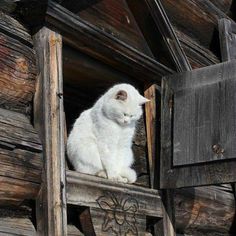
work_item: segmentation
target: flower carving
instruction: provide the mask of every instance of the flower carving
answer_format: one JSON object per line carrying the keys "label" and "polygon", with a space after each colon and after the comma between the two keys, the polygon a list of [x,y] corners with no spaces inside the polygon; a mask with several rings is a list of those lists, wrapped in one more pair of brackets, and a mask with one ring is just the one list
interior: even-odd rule
{"label": "flower carving", "polygon": [[112,230],[115,234],[119,236],[138,235],[138,231],[136,226],[136,222],[135,215],[139,207],[138,204],[137,200],[131,197],[132,196],[127,196],[120,199],[117,198],[113,193],[109,192],[107,192],[104,196],[98,197],[97,202],[100,208],[105,211],[105,215],[103,224],[102,225],[102,230],[106,232],[110,230]]}

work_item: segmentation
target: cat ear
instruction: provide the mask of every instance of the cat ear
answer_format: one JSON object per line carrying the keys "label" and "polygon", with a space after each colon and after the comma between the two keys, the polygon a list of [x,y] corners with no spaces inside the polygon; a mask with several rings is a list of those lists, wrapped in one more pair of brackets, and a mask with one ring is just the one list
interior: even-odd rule
{"label": "cat ear", "polygon": [[148,102],[150,102],[150,100],[142,96],[140,96],[139,105],[142,105]]}
{"label": "cat ear", "polygon": [[121,90],[117,92],[115,98],[117,100],[125,101],[127,98],[127,92],[123,90]]}

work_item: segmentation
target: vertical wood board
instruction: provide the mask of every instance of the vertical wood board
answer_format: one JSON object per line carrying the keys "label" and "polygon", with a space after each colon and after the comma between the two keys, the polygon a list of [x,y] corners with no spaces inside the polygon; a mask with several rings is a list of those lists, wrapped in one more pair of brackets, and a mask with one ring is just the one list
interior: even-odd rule
{"label": "vertical wood board", "polygon": [[236,114],[236,108],[233,102],[236,98],[235,92],[236,86],[236,67],[234,62],[229,64],[225,64],[213,66],[198,70],[179,76],[170,78],[170,85],[175,97],[173,101],[174,106],[173,123],[174,128],[173,133],[173,162],[174,166],[200,163],[209,161],[213,161],[236,158],[236,151],[234,143],[236,142],[236,125],[234,121]]}
{"label": "vertical wood board", "polygon": [[[175,103],[174,99],[176,91],[187,90],[192,91],[204,85],[205,86],[215,85],[217,83],[221,83],[220,89],[224,95],[224,85],[231,87],[234,82],[236,72],[235,61],[230,61],[232,62],[223,63],[209,67],[174,75],[163,80],[162,87],[162,105],[161,150],[161,178],[160,182],[161,188],[176,188],[194,186],[235,182],[236,178],[235,171],[236,166],[235,157],[229,154],[235,154],[233,142],[229,143],[235,139],[234,124],[234,120],[235,111],[232,111],[232,99],[231,99],[233,91],[228,88],[229,92],[225,93],[223,99],[219,99],[221,108],[220,113],[220,127],[215,127],[219,132],[220,139],[218,140],[220,147],[214,147],[214,142],[211,147],[213,155],[216,154],[219,156],[219,160],[213,161],[207,156],[205,156],[204,162],[196,163],[192,156],[184,157],[183,162],[192,163],[191,165],[180,165],[173,167],[173,163],[174,147],[173,140],[175,121],[174,115]],[[222,103],[226,103],[224,107],[223,107]],[[199,129],[197,125],[195,129]],[[182,131],[183,134],[187,131]],[[204,101],[207,103],[211,101]]]}
{"label": "vertical wood board", "polygon": [[39,73],[36,96],[35,97],[35,127],[39,130],[44,146],[44,169],[43,178],[44,182],[42,186],[41,197],[38,198],[42,200],[43,211],[38,213],[40,217],[39,222],[43,224],[41,226],[44,235],[66,235],[66,213],[65,190],[65,162],[64,139],[64,120],[62,92],[62,40],[61,35],[52,31],[45,27],[42,27],[34,36],[35,46],[38,58],[38,65]]}
{"label": "vertical wood board", "polygon": [[223,18],[218,21],[220,37],[221,51],[221,56],[223,61],[226,61],[236,59],[236,23],[231,20]]}

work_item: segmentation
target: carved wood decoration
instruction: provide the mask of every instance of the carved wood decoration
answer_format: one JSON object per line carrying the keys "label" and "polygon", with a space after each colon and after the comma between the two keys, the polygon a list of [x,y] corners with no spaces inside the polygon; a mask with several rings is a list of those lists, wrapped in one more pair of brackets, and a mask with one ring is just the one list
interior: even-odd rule
{"label": "carved wood decoration", "polygon": [[146,216],[157,218],[159,218],[163,216],[161,205],[161,200],[157,190],[150,189],[127,184],[115,183],[109,180],[79,173],[71,171],[67,171],[67,203],[73,205],[90,207],[90,211],[96,235],[125,235],[129,233],[129,235],[140,235],[145,234]]}
{"label": "carved wood decoration", "polygon": [[41,215],[38,228],[43,235],[67,235],[66,222],[66,210],[65,187],[65,161],[64,138],[64,119],[62,77],[62,39],[60,35],[43,26],[34,36],[34,43],[38,59],[38,66],[39,74],[37,84],[37,89],[34,102],[35,104],[35,125],[41,136],[44,147],[44,162],[43,183],[39,198],[40,203],[38,205],[38,214]]}

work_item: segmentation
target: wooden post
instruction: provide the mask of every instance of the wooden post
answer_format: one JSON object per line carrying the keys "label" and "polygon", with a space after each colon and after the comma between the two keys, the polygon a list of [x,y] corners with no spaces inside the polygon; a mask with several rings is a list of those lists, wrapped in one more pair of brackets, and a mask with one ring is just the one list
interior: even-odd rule
{"label": "wooden post", "polygon": [[61,35],[43,26],[34,36],[34,41],[38,62],[38,68],[39,72],[34,103],[35,110],[34,117],[35,126],[39,132],[43,143],[44,153],[44,163],[43,182],[37,204],[38,208],[37,218],[38,226],[38,235],[58,236],[67,235],[66,203],[65,184],[65,161],[64,138],[64,129],[63,92],[62,69],[62,39]]}
{"label": "wooden post", "polygon": [[[151,101],[145,105],[146,123],[147,136],[148,150],[148,155],[150,175],[150,183],[152,188],[157,188],[158,183],[157,178],[159,174],[158,164],[158,149],[160,148],[158,144],[160,140],[156,140],[160,138],[160,123],[158,117],[160,118],[161,106],[160,92],[161,88],[154,84],[147,87],[144,93],[145,97]],[[162,199],[163,219],[159,220],[157,224],[154,227],[155,232],[156,234],[160,233],[165,235],[163,236],[175,236],[175,228],[174,197],[173,199],[174,194],[174,190],[163,190],[161,195]]]}
{"label": "wooden post", "polygon": [[157,116],[156,111],[157,113],[156,104],[156,96],[157,85],[153,84],[153,85],[147,87],[144,92],[145,97],[151,101],[145,104],[145,114],[147,139],[148,159],[150,174],[150,182],[151,188],[154,188],[155,183],[155,175],[156,171],[155,170],[157,157],[156,156],[156,138],[157,132],[156,134],[157,124]]}

